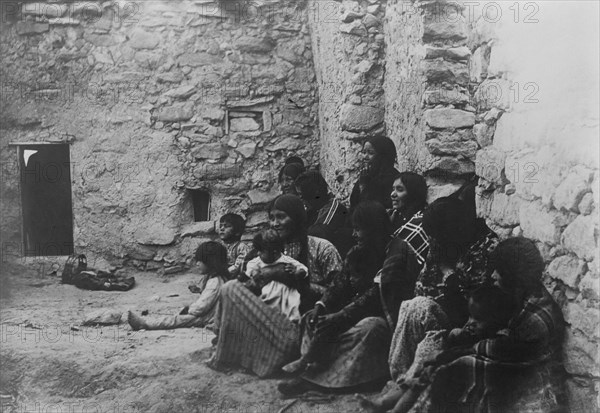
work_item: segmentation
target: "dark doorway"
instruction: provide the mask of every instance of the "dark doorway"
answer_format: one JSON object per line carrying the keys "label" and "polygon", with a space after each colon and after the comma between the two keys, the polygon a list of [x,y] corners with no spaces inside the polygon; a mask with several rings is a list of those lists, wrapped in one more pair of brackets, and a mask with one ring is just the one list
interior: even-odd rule
{"label": "dark doorway", "polygon": [[19,156],[22,205],[24,256],[46,256],[69,255],[73,254],[73,224],[69,144],[46,144],[44,145],[25,145],[19,146]]}
{"label": "dark doorway", "polygon": [[210,196],[209,192],[205,190],[194,189],[190,190],[191,194],[194,213],[194,221],[196,222],[209,220],[210,200]]}

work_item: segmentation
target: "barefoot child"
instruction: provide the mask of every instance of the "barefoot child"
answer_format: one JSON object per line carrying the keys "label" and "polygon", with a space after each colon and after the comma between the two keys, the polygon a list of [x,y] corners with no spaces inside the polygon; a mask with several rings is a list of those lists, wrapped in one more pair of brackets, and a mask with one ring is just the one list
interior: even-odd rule
{"label": "barefoot child", "polygon": [[268,305],[279,310],[291,321],[300,321],[300,314],[299,310],[301,297],[297,289],[290,287],[279,281],[271,280],[265,280],[261,277],[260,270],[265,268],[283,265],[285,272],[294,276],[294,280],[301,282],[307,279],[308,273],[307,267],[298,261],[284,254],[284,244],[283,240],[275,230],[268,230],[256,235],[253,240],[253,246],[259,255],[255,258],[249,261],[246,268],[246,274],[250,279],[246,285],[251,289],[260,289],[260,298]]}
{"label": "barefoot child", "polygon": [[156,330],[195,327],[204,327],[212,323],[219,298],[220,288],[229,276],[227,268],[227,251],[221,243],[214,241],[209,241],[200,245],[195,254],[198,268],[202,276],[207,278],[206,284],[197,300],[187,307],[178,315],[159,317],[141,317],[128,310],[128,321],[133,330],[145,329],[150,330]]}
{"label": "barefoot child", "polygon": [[361,395],[357,395],[363,408],[373,412],[385,412],[392,408],[392,413],[404,413],[409,411],[421,393],[422,389],[430,383],[435,373],[435,366],[447,363],[459,357],[479,341],[504,334],[503,330],[508,327],[508,323],[514,314],[513,307],[513,299],[497,287],[483,286],[473,291],[468,301],[470,317],[466,324],[461,328],[432,332],[428,335],[430,339],[443,344],[438,345],[445,350],[435,352],[430,349],[436,345],[419,347],[415,356],[415,361],[397,388],[393,389],[377,400],[371,401]]}

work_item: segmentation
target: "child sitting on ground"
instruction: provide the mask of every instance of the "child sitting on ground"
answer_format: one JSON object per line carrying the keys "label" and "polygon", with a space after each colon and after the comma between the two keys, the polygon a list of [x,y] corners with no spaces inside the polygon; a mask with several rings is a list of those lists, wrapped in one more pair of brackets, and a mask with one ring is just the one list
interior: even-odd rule
{"label": "child sitting on ground", "polygon": [[335,338],[325,334],[320,334],[319,323],[321,316],[341,311],[373,286],[373,280],[379,268],[379,260],[368,247],[357,245],[350,250],[346,256],[342,271],[336,274],[331,285],[320,300],[316,303],[313,312],[307,320],[307,328],[314,332],[305,352],[301,358],[284,366],[282,370],[288,373],[297,373],[306,369],[317,370],[321,359],[326,358],[328,351],[327,346]]}
{"label": "child sitting on ground", "polygon": [[221,243],[214,241],[210,241],[200,244],[194,256],[201,276],[208,278],[199,298],[188,307],[184,308],[178,315],[159,317],[141,317],[128,310],[128,321],[133,330],[145,329],[150,330],[156,330],[195,327],[204,327],[210,325],[213,321],[219,298],[220,288],[229,276],[227,268],[227,251]]}
{"label": "child sitting on ground", "polygon": [[420,350],[431,352],[431,347],[425,346],[418,348],[413,365],[405,375],[397,388],[393,389],[378,400],[370,401],[361,395],[357,395],[361,405],[365,410],[373,412],[385,412],[392,408],[391,413],[404,413],[409,411],[421,393],[422,389],[430,383],[435,373],[435,367],[450,362],[459,357],[469,348],[482,340],[503,335],[503,330],[507,328],[509,322],[514,315],[512,298],[497,287],[491,286],[484,286],[472,291],[468,303],[470,318],[462,328],[458,328],[428,333],[428,337],[435,341],[440,340],[443,350],[436,353],[433,359],[429,353],[430,360],[420,364],[416,360],[425,360],[428,355],[420,354]]}
{"label": "child sitting on ground", "polygon": [[246,284],[251,290],[260,290],[260,298],[269,306],[278,309],[291,321],[300,321],[299,307],[301,298],[298,290],[290,287],[281,282],[273,280],[265,284],[260,275],[261,269],[282,265],[286,273],[293,275],[296,282],[305,282],[309,274],[306,266],[298,261],[284,254],[284,241],[275,230],[268,230],[256,235],[253,240],[253,247],[258,252],[258,256],[247,263],[246,274],[249,278]]}
{"label": "child sitting on ground", "polygon": [[229,279],[236,279],[240,274],[245,257],[250,249],[246,243],[241,241],[241,237],[244,233],[246,224],[243,217],[234,213],[227,213],[220,218],[219,225],[219,235],[221,240],[227,249],[228,265],[228,270],[230,275]]}

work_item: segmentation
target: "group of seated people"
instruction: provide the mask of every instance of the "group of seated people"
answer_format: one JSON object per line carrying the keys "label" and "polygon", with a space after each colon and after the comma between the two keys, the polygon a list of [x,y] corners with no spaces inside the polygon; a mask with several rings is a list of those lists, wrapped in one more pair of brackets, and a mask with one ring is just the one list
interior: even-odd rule
{"label": "group of seated people", "polygon": [[560,352],[564,323],[561,310],[541,282],[545,264],[534,242],[525,238],[512,238],[502,241],[476,216],[474,185],[466,185],[456,193],[427,204],[427,184],[418,173],[395,170],[396,148],[388,137],[370,138],[364,146],[365,167],[352,191],[349,210],[330,194],[326,182],[317,170],[307,170],[298,158],[289,159],[278,176],[282,192],[269,206],[269,228],[255,236],[250,247],[241,241],[245,223],[240,215],[229,213],[220,218],[219,240],[200,244],[195,257],[204,279],[200,286],[189,286],[193,292],[200,292],[200,298],[175,316],[143,317],[130,312],[128,320],[133,329],[163,329],[183,327],[207,327],[215,331],[214,352],[207,365],[216,370],[239,367],[262,378],[280,373],[291,376],[277,385],[284,397],[293,397],[310,390],[338,390],[360,392],[385,387],[375,399],[356,394],[363,409],[375,412],[464,412],[514,411],[517,403],[528,403],[531,410],[558,411],[562,402]]}

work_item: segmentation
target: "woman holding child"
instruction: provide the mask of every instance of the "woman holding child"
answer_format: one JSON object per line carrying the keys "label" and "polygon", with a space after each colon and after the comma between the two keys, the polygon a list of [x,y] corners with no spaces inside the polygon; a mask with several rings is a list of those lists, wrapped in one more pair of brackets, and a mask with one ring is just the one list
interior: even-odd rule
{"label": "woman holding child", "polygon": [[[231,281],[222,286],[220,308],[216,322],[219,332],[215,352],[208,365],[218,369],[227,365],[238,366],[248,369],[260,377],[264,377],[279,370],[281,366],[297,357],[299,350],[299,325],[284,315],[282,311],[268,305],[240,281]],[[277,281],[310,297],[309,291],[316,290],[323,291],[335,272],[341,270],[341,258],[333,245],[328,241],[306,235],[307,220],[303,202],[295,195],[281,195],[273,201],[269,209],[270,227],[277,232],[284,242],[283,254],[298,261],[308,268],[308,278],[300,276],[301,272],[287,271],[283,265],[257,271],[252,279],[260,285],[266,285],[272,281]]]}
{"label": "woman holding child", "polygon": [[[387,309],[399,305],[395,303],[411,297],[419,267],[413,252],[406,242],[391,242],[391,227],[387,213],[380,203],[367,201],[359,204],[353,214],[354,234],[358,244],[349,251],[343,270],[313,309],[304,319],[304,334],[301,359],[284,367],[285,371],[291,372],[300,371],[302,376],[293,380],[281,382],[278,388],[283,394],[289,396],[301,393],[317,386],[337,389],[376,384],[389,376],[387,356],[392,331],[389,327]],[[394,289],[393,294],[382,294],[384,289]],[[374,276],[380,271],[379,280]]]}

